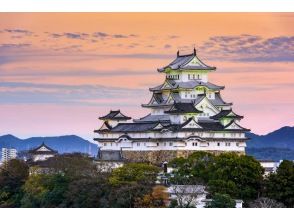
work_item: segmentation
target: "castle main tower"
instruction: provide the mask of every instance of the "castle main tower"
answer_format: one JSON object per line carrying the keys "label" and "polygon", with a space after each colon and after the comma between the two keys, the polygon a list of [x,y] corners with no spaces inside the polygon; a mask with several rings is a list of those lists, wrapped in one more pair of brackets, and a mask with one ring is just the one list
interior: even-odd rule
{"label": "castle main tower", "polygon": [[131,118],[126,116],[119,111],[112,111],[108,114],[100,118],[103,122],[100,129],[93,131],[99,135],[94,140],[98,142],[101,159],[125,159],[131,161],[143,161],[155,163],[160,163],[181,156],[185,157],[196,151],[206,151],[215,153],[226,152],[236,152],[241,154],[245,154],[246,141],[245,132],[250,131],[238,124],[243,117],[235,113],[232,108],[232,103],[228,103],[223,100],[221,96],[221,92],[225,86],[219,86],[209,82],[208,77],[209,73],[216,70],[216,68],[205,64],[198,58],[195,48],[192,54],[180,54],[179,50],[175,59],[168,65],[158,69],[158,72],[166,75],[165,80],[162,84],[149,89],[152,93],[152,97],[148,103],[141,106],[150,109],[150,113],[144,117],[130,122]]}

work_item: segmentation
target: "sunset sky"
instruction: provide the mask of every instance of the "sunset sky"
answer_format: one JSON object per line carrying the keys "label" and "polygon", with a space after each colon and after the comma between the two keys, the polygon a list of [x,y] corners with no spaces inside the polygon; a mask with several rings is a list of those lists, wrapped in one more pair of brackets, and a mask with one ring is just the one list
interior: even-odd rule
{"label": "sunset sky", "polygon": [[49,136],[75,134],[90,140],[94,137],[93,130],[101,126],[98,117],[105,114],[110,110],[121,109],[124,114],[137,118],[142,117],[148,113],[148,109],[141,108],[141,103],[146,103],[152,98],[148,88],[160,85],[164,80],[164,75],[157,72],[157,69],[170,63],[176,55],[177,50],[192,52],[194,44],[198,55],[206,64],[217,67],[217,71],[209,75],[210,82],[226,87],[222,94],[225,101],[234,103],[233,110],[244,117],[241,124],[258,134],[265,134],[286,125],[294,126],[294,13],[123,13],[0,13],[0,135],[12,134],[22,138],[34,136]]}

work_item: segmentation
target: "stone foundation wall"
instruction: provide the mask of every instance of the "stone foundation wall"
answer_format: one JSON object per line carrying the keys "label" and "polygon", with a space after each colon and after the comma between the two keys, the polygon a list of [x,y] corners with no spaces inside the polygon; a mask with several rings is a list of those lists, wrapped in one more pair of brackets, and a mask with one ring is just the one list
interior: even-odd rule
{"label": "stone foundation wall", "polygon": [[[122,151],[122,157],[128,161],[133,162],[145,162],[155,164],[160,164],[165,161],[169,162],[170,161],[175,158],[182,157],[186,158],[190,155],[195,152],[200,152],[196,150],[158,150],[156,151]],[[212,153],[217,155],[224,152],[225,151],[209,151],[209,153]],[[245,152],[235,152],[240,155],[245,155]]]}

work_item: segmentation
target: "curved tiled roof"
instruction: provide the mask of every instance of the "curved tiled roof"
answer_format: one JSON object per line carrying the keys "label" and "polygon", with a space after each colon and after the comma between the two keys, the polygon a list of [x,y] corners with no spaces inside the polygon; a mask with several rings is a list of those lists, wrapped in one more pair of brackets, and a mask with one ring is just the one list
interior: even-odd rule
{"label": "curved tiled roof", "polygon": [[[54,150],[48,146],[43,142],[41,145],[29,151],[29,153],[34,154],[55,154],[58,152]],[[49,150],[47,151],[40,151],[38,150],[42,148],[43,147],[47,149]]]}
{"label": "curved tiled roof", "polygon": [[[180,89],[178,88],[185,89],[193,89],[199,86],[203,86],[208,88],[212,90],[221,90],[225,88],[224,86],[219,86],[209,82],[205,82],[197,80],[192,80],[185,82],[180,82],[172,81],[172,83],[169,82],[172,80],[166,80],[167,84],[168,82],[170,86],[167,90]],[[148,89],[151,91],[158,91],[165,90],[163,87],[164,84],[161,84],[161,85]]]}
{"label": "curved tiled roof", "polygon": [[130,117],[126,116],[119,111],[121,110],[113,111],[112,110],[106,115],[98,118],[101,120],[128,120],[132,118]]}
{"label": "curved tiled roof", "polygon": [[198,110],[199,109],[196,109],[193,103],[174,103],[170,110],[166,111],[165,112],[165,113],[174,114],[191,113],[199,113],[203,112]]}
{"label": "curved tiled roof", "polygon": [[[167,69],[176,70],[215,70],[216,68],[217,67],[212,67],[205,64],[198,58],[196,54],[196,50],[194,48],[194,53],[190,54],[182,55],[180,55],[178,51],[176,59],[174,60],[168,65],[162,68],[160,68],[159,67],[158,72],[163,72]],[[196,58],[197,62],[193,63],[189,63],[195,58]]]}
{"label": "curved tiled roof", "polygon": [[[233,118],[238,118],[240,119],[244,117],[239,115],[238,115],[235,113],[230,109],[231,110],[223,110],[217,114],[213,116],[209,117],[212,119],[216,119],[217,120],[224,117]],[[228,116],[228,114],[232,113],[231,112],[236,116]]]}

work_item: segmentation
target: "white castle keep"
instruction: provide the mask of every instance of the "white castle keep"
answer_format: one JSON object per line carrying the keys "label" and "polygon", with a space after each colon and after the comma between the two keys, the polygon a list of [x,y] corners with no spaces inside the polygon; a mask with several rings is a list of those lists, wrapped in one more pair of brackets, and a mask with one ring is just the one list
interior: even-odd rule
{"label": "white castle keep", "polygon": [[197,56],[195,48],[192,54],[181,55],[178,50],[175,60],[165,67],[158,69],[158,72],[166,74],[166,78],[163,84],[149,89],[152,93],[152,97],[148,104],[143,104],[142,107],[150,109],[150,113],[144,117],[139,119],[134,119],[131,123],[131,118],[126,116],[118,110],[112,111],[108,114],[99,118],[103,123],[99,129],[94,131],[99,136],[93,139],[97,141],[100,149],[99,157],[103,160],[115,160],[124,159],[132,161],[147,161],[156,163],[170,160],[175,157],[186,156],[196,151],[206,151],[215,153],[226,152],[234,152],[245,155],[246,139],[245,132],[250,131],[240,126],[239,122],[244,117],[235,113],[232,109],[232,103],[228,103],[223,100],[221,96],[221,91],[225,87],[213,84],[208,81],[208,74],[217,69],[203,63]]}

